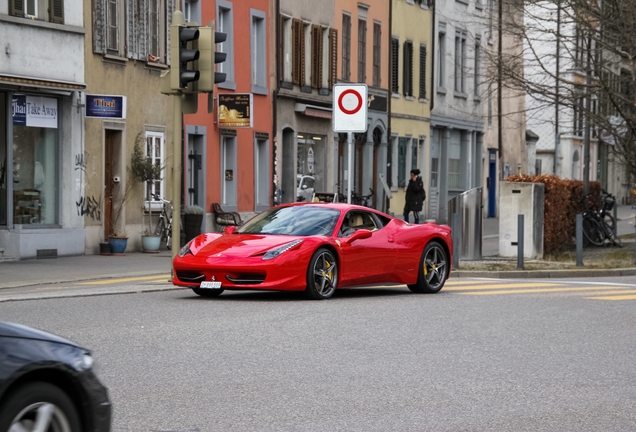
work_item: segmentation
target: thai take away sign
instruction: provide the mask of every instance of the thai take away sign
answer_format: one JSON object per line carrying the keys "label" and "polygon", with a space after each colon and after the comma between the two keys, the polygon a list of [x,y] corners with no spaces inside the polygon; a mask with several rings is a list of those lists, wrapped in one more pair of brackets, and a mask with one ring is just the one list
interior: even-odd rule
{"label": "thai take away sign", "polygon": [[366,84],[336,84],[333,88],[333,132],[364,132],[367,130],[368,94],[368,89]]}

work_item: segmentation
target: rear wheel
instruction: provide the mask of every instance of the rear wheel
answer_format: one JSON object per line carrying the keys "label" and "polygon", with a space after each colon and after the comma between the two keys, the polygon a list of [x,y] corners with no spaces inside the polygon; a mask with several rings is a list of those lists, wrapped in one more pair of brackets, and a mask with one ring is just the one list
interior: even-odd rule
{"label": "rear wheel", "polygon": [[307,283],[306,294],[308,298],[317,300],[331,298],[336,289],[338,278],[338,269],[336,259],[332,252],[325,248],[320,248],[315,252],[310,261],[307,272]]}
{"label": "rear wheel", "polygon": [[41,382],[32,382],[21,387],[5,398],[6,404],[0,408],[0,431],[27,431],[40,430],[50,432],[78,432],[82,429],[76,407],[66,393],[52,384]]}
{"label": "rear wheel", "polygon": [[589,244],[590,243],[598,246],[602,246],[605,240],[605,236],[602,228],[600,224],[597,220],[588,217],[583,219],[583,233]]}
{"label": "rear wheel", "polygon": [[447,278],[449,269],[448,256],[445,250],[439,242],[432,241],[427,244],[421,257],[417,283],[407,287],[414,293],[436,293],[441,290]]}
{"label": "rear wheel", "polygon": [[193,292],[200,296],[205,297],[217,297],[225,290],[221,289],[210,289],[192,288]]}

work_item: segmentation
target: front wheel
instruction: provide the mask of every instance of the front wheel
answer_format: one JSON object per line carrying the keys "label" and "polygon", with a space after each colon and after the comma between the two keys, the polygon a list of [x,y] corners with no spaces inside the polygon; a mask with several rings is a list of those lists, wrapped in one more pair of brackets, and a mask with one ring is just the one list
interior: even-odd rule
{"label": "front wheel", "polygon": [[601,226],[599,222],[592,218],[588,217],[588,218],[583,219],[583,233],[588,242],[597,246],[603,246],[605,239],[605,235]]}
{"label": "front wheel", "polygon": [[76,407],[67,394],[56,386],[43,382],[32,382],[20,387],[7,397],[5,405],[0,407],[0,431],[35,431],[78,432],[82,430]]}
{"label": "front wheel", "polygon": [[338,278],[338,268],[336,259],[332,252],[325,248],[320,248],[315,252],[310,261],[307,271],[307,283],[306,294],[308,298],[316,300],[327,299],[332,296],[336,289]]}
{"label": "front wheel", "polygon": [[421,257],[417,283],[407,287],[414,293],[436,293],[441,290],[448,276],[449,267],[448,256],[445,250],[439,242],[432,241],[427,244]]}

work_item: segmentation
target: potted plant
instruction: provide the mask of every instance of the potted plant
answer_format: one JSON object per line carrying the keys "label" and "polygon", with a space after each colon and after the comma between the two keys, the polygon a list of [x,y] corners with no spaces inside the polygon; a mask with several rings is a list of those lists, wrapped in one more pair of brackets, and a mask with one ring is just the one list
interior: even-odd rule
{"label": "potted plant", "polygon": [[124,253],[127,245],[128,238],[124,227],[120,226],[122,213],[126,203],[131,197],[134,184],[130,178],[129,178],[123,188],[118,191],[119,193],[115,195],[113,210],[111,214],[110,227],[111,232],[108,236],[108,242],[111,247],[111,251],[113,255],[120,255]]}
{"label": "potted plant", "polygon": [[194,238],[201,233],[201,229],[204,213],[204,209],[197,205],[190,205],[185,207],[184,212],[184,223],[185,241],[186,243]]}
{"label": "potted plant", "polygon": [[[155,182],[161,180],[161,174],[164,167],[160,165],[159,161],[154,161],[145,154],[143,146],[145,142],[144,135],[140,133],[136,136],[133,152],[131,159],[131,172],[134,179],[142,183],[145,188],[145,197],[151,198],[152,184]],[[157,253],[160,247],[161,237],[152,230],[152,209],[148,208],[147,218],[148,224],[144,229],[142,233],[142,247],[144,252],[152,252]],[[142,215],[142,219],[144,219],[145,206],[141,206]]]}

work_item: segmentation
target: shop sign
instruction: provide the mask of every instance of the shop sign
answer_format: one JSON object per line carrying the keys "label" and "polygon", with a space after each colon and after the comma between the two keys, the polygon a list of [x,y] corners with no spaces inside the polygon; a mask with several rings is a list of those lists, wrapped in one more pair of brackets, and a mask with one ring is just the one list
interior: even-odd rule
{"label": "shop sign", "polygon": [[58,112],[57,99],[37,96],[19,95],[14,95],[12,102],[12,111],[13,125],[20,126],[50,128],[57,129],[58,125]]}
{"label": "shop sign", "polygon": [[220,94],[218,97],[218,121],[219,127],[252,127],[252,94]]}
{"label": "shop sign", "polygon": [[126,119],[126,96],[86,95],[86,117],[99,118],[107,118]]}

